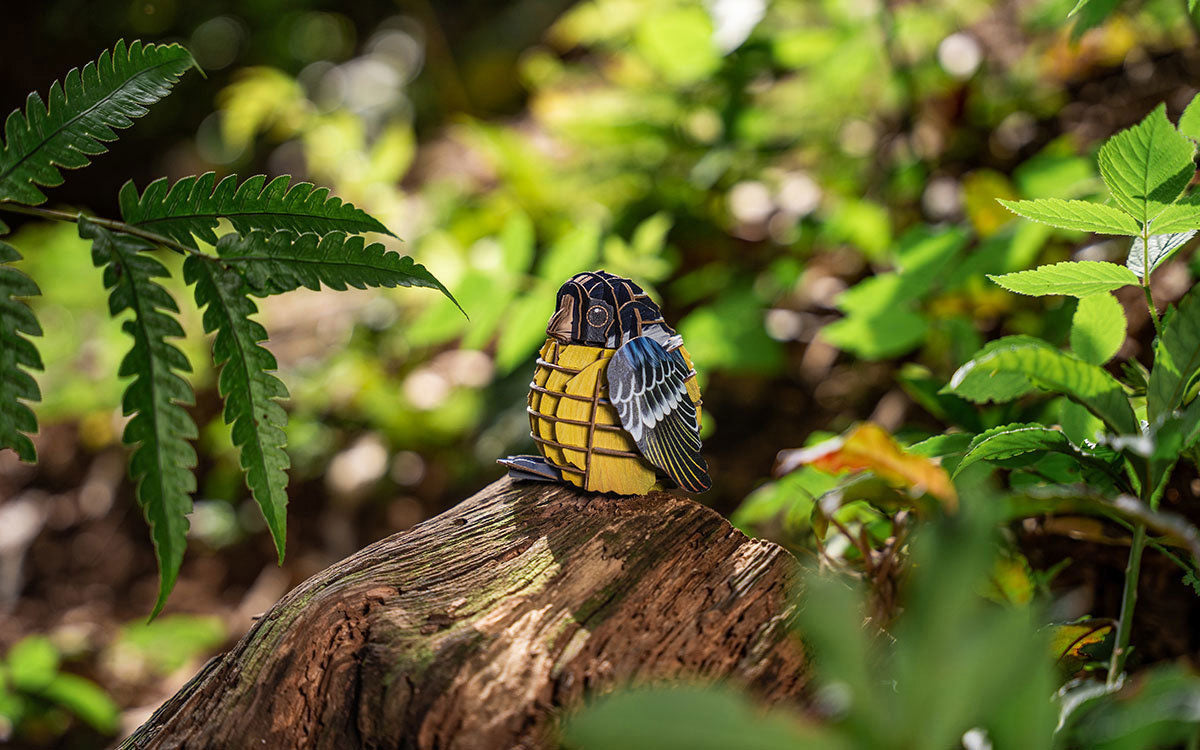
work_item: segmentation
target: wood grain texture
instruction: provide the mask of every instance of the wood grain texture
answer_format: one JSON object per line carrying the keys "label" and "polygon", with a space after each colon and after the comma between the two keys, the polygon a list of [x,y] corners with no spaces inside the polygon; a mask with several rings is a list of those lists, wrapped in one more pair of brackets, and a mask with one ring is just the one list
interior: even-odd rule
{"label": "wood grain texture", "polygon": [[679,676],[732,679],[772,702],[795,700],[806,689],[803,657],[785,625],[794,560],[773,543],[748,539],[713,511],[689,499],[664,493],[627,497],[593,495],[573,488],[501,479],[445,513],[366,548],[306,581],[279,601],[228,654],[213,660],[122,745],[128,748],[532,748],[552,746],[555,717],[596,689]]}

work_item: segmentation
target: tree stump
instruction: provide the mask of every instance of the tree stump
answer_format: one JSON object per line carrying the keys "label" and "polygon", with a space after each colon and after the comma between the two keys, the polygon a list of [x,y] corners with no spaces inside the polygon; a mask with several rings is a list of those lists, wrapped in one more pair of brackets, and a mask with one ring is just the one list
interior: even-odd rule
{"label": "tree stump", "polygon": [[747,538],[715,512],[687,498],[664,493],[625,497],[594,495],[573,488],[501,479],[443,514],[365,548],[296,587],[259,620],[231,651],[211,661],[122,745],[128,748],[531,748],[553,746],[555,716],[592,693],[625,684],[688,676],[735,681],[769,702],[795,700],[806,686],[803,658],[785,623],[795,560],[773,543]]}

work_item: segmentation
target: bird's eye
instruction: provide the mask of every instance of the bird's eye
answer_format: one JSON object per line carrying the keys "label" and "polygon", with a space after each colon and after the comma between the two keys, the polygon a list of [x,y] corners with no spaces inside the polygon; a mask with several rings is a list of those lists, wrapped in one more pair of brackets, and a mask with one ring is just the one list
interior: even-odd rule
{"label": "bird's eye", "polygon": [[595,328],[603,328],[608,324],[610,317],[608,310],[599,305],[593,305],[588,310],[586,314],[586,318],[589,325]]}

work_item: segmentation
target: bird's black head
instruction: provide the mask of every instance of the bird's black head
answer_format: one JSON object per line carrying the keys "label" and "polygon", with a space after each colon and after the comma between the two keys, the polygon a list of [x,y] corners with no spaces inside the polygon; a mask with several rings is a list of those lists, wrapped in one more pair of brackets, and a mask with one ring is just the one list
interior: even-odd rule
{"label": "bird's black head", "polygon": [[560,342],[595,346],[616,345],[629,338],[643,335],[643,327],[651,325],[661,325],[673,334],[665,325],[660,309],[635,282],[600,270],[577,274],[562,285],[557,295],[557,308],[547,327],[547,333]]}

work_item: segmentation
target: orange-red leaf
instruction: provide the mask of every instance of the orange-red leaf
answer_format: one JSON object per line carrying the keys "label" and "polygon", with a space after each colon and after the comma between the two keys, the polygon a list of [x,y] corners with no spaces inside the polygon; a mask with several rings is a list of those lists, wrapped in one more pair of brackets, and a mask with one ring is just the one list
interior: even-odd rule
{"label": "orange-red leaf", "polygon": [[780,475],[788,473],[803,465],[809,465],[830,473],[849,471],[869,471],[895,485],[905,487],[915,495],[928,494],[940,500],[948,512],[957,510],[957,494],[947,472],[936,462],[927,458],[907,453],[885,429],[869,421],[854,428],[846,434],[809,448],[783,451],[778,456],[776,473]]}

